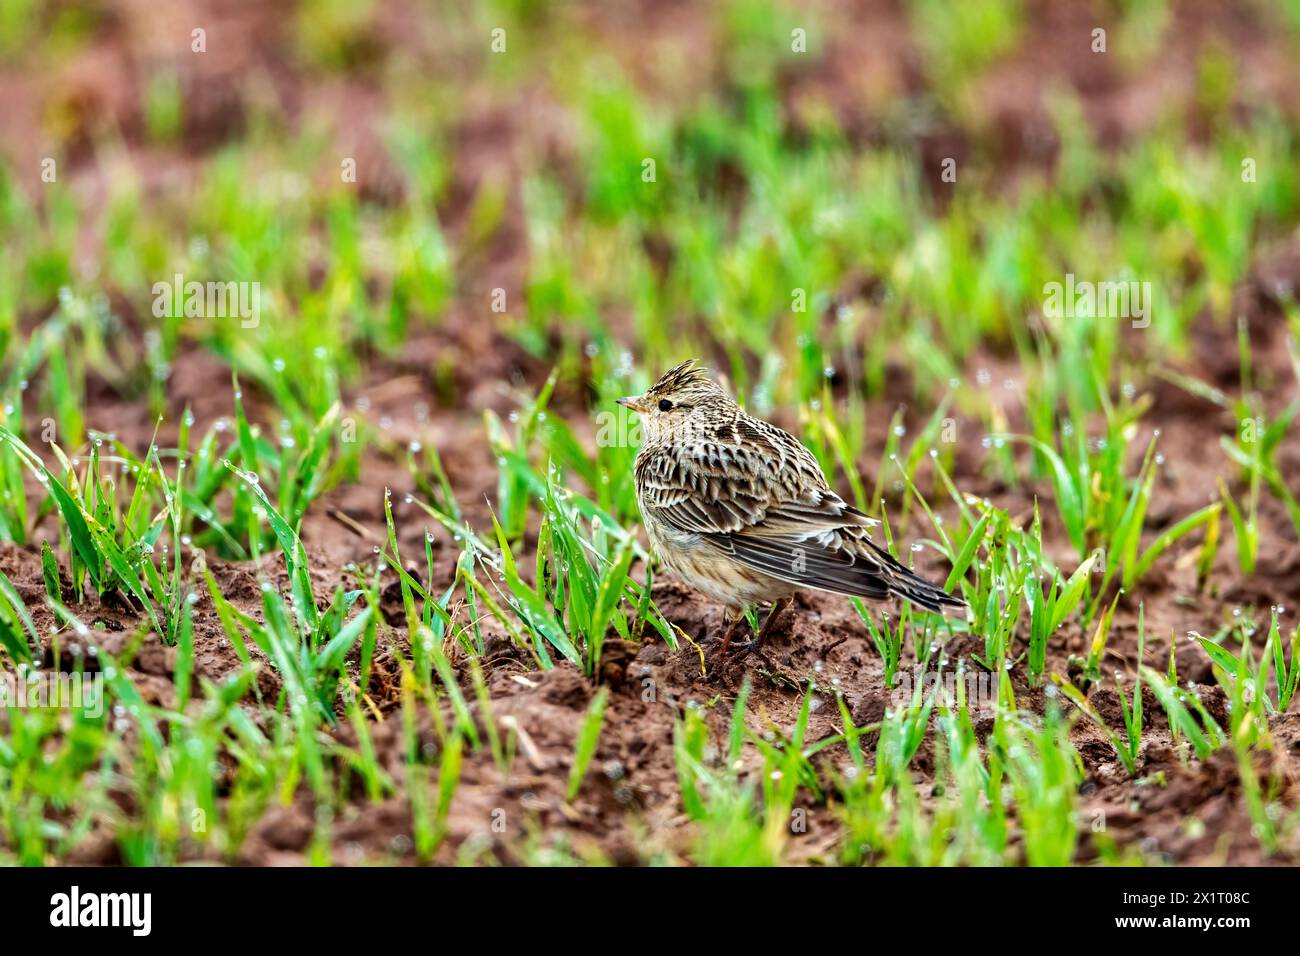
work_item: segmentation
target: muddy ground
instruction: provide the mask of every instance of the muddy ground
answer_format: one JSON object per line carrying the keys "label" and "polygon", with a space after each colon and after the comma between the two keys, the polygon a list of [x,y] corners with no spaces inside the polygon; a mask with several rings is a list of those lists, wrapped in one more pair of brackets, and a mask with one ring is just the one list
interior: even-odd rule
{"label": "muddy ground", "polygon": [[[801,704],[800,683],[814,675],[820,692],[809,739],[837,733],[839,720],[829,689],[837,681],[859,725],[879,718],[888,702],[881,662],[849,604],[837,597],[808,592],[782,620],[763,655],[703,670],[695,648],[672,651],[652,637],[639,646],[610,643],[602,676],[612,691],[596,758],[577,801],[563,800],[574,741],[595,687],[566,664],[544,674],[528,668],[491,620],[484,621],[494,711],[522,728],[519,759],[504,784],[488,754],[468,755],[439,862],[451,862],[469,846],[509,863],[521,840],[562,838],[580,855],[631,863],[685,848],[691,835],[679,798],[673,751],[673,721],[688,704],[723,700],[711,719],[721,731],[742,680],[753,682],[749,726],[790,728]],[[284,15],[229,0],[159,5],[123,0],[97,4],[104,14],[91,47],[53,74],[6,63],[0,78],[16,105],[0,121],[0,146],[21,171],[51,142],[66,155],[75,188],[92,197],[103,184],[93,145],[108,126],[118,132],[152,190],[176,188],[217,148],[241,135],[256,105],[244,80],[253,71],[268,78],[285,123],[327,115],[337,140],[388,166],[376,130],[385,111],[384,92],[364,69],[339,78],[295,66]],[[1238,55],[1246,89],[1292,108],[1299,92],[1286,78],[1285,54],[1258,20],[1212,3],[1179,3],[1173,45],[1156,62],[1120,69],[1049,52],[1058,38],[1091,22],[1071,5],[1031,3],[1031,30],[971,98],[972,116],[899,132],[888,105],[927,86],[923,67],[897,4],[873,0],[860,5],[820,4],[849,27],[828,36],[816,64],[782,79],[791,130],[810,96],[829,95],[845,128],[863,145],[905,138],[925,157],[950,147],[1000,163],[1048,166],[1055,158],[1041,90],[1060,82],[1077,91],[1103,144],[1118,147],[1174,111],[1196,124],[1200,109],[1190,94],[1197,50],[1210,37]],[[520,289],[527,265],[519,191],[512,186],[506,220],[489,245],[458,261],[458,293],[444,317],[418,327],[400,359],[376,359],[350,395],[400,448],[412,438],[438,448],[470,521],[485,525],[496,472],[482,430],[481,410],[510,411],[513,385],[535,390],[549,371],[479,314],[482,288]],[[1295,863],[1300,847],[1267,859],[1254,838],[1231,751],[1186,767],[1173,746],[1159,705],[1147,699],[1148,729],[1137,782],[1129,778],[1100,731],[1080,720],[1071,734],[1088,771],[1079,801],[1086,821],[1103,814],[1107,837],[1154,860],[1186,864]],[[1197,591],[1191,543],[1174,548],[1118,606],[1103,671],[1135,673],[1137,604],[1146,607],[1148,664],[1162,669],[1173,640],[1181,680],[1194,683],[1220,717],[1225,704],[1202,651],[1185,637],[1190,629],[1211,635],[1240,609],[1285,606],[1284,623],[1300,612],[1300,546],[1283,507],[1264,496],[1259,571],[1242,580],[1229,542],[1220,550],[1207,591]],[[400,51],[429,78],[468,77],[467,107],[456,123],[451,179],[440,215],[454,245],[484,176],[511,178],[527,160],[562,165],[571,146],[544,83],[524,102],[474,78],[475,54],[407,27],[414,5],[394,1],[377,21],[365,54],[381,65]],[[323,594],[342,581],[346,562],[369,562],[384,535],[383,490],[391,486],[402,547],[420,547],[428,522],[402,495],[415,491],[403,463],[370,447],[358,483],[334,490],[313,506],[302,531]],[[1218,475],[1232,475],[1216,445],[1236,424],[1220,410],[1154,378],[1143,433],[1159,428],[1164,458],[1146,536],[1207,503]],[[675,45],[706,64],[716,39],[689,4],[618,4],[569,7],[646,86],[669,100],[720,80],[706,69],[661,77],[647,49]],[[1279,291],[1300,282],[1300,244],[1259,251],[1250,280],[1235,292],[1235,306],[1249,321],[1265,399],[1274,410],[1295,397]],[[180,143],[167,149],[146,143],[139,108],[142,71],[190,21],[207,24],[215,55],[176,59],[190,109]],[[401,795],[372,806],[359,791],[334,826],[335,862],[412,861],[410,814]],[[986,475],[979,423],[958,430],[956,484],[1022,516],[1039,500],[1051,550],[1068,568],[1070,548],[1050,506],[1051,486],[1008,488]],[[191,345],[174,365],[168,398],[172,420],[192,404],[199,429],[232,413],[228,371],[218,359]],[[399,781],[404,751],[390,651],[403,643],[399,598],[390,590],[378,666],[369,690],[382,716],[371,729],[382,765]],[[239,863],[302,863],[314,828],[313,807],[306,796],[267,813],[239,852]],[[150,409],[93,377],[87,423],[143,450],[154,427]],[[1199,321],[1183,369],[1230,392],[1238,385],[1233,332],[1206,316]],[[670,621],[698,642],[717,636],[722,611],[675,581],[659,579],[652,596]],[[1273,720],[1276,747],[1257,768],[1292,807],[1300,802],[1300,714]],[[196,608],[196,675],[218,680],[239,664],[206,594]],[[833,861],[840,833],[833,807],[805,802],[810,826],[790,839],[790,862]],[[148,700],[169,704],[174,652],[151,635],[131,657],[129,672]],[[3,545],[0,564],[46,629],[39,548]],[[872,482],[893,408],[912,399],[905,368],[889,376],[890,393],[868,409],[871,446],[859,469]],[[234,604],[255,612],[261,575],[283,583],[283,570],[270,558],[257,567],[214,563],[218,582]],[[103,648],[117,655],[142,618],[127,607],[89,604],[82,615],[104,623]],[[1049,647],[1048,670],[1064,673],[1088,640],[1075,624]],[[119,863],[112,837],[96,830],[73,855],[76,862]],[[434,527],[437,586],[450,583],[457,553],[448,535]],[[1017,375],[1012,359],[991,350],[971,361],[970,376],[988,368],[995,383]],[[374,203],[402,203],[402,182],[380,172],[364,184]],[[1118,725],[1118,704],[1110,678],[1092,691],[1094,705]],[[591,417],[580,395],[562,393],[553,411],[578,422]],[[1283,474],[1300,474],[1300,442],[1293,434],[1279,453]],[[924,794],[934,768],[927,744],[914,762]],[[1013,428],[1024,419],[1014,388],[1000,396]],[[947,569],[923,551],[917,569],[941,578]],[[1041,710],[1043,693],[1016,685],[1022,704]],[[1079,860],[1096,855],[1091,828],[1084,822]],[[453,402],[433,371],[454,368]],[[510,822],[507,833],[492,832],[492,812],[500,807]],[[912,407],[907,424],[922,424],[930,410]],[[847,754],[834,746],[821,758],[842,765]],[[261,674],[264,692],[277,686],[269,664]],[[95,249],[96,225],[86,223],[86,248]],[[248,396],[255,415],[270,403]],[[949,646],[953,658],[977,648]],[[123,307],[146,308],[138,294]]]}

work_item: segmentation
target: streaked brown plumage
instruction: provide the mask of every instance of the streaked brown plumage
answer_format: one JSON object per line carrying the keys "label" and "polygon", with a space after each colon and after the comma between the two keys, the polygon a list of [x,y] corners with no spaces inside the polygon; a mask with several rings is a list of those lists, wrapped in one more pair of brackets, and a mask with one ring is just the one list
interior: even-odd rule
{"label": "streaked brown plumage", "polygon": [[719,385],[689,360],[668,371],[646,394],[618,400],[641,415],[643,442],[635,461],[635,486],[647,534],[664,565],[697,589],[734,610],[760,604],[781,604],[802,587],[876,599],[899,596],[932,611],[966,606],[963,601],[913,573],[870,539],[869,530],[876,522],[847,503],[830,488],[813,454],[788,432],[745,413]]}

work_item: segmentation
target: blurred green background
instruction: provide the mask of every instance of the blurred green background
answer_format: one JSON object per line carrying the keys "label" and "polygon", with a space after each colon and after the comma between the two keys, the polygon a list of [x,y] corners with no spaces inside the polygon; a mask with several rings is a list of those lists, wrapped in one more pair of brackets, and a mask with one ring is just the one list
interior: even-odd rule
{"label": "blurred green background", "polygon": [[[176,731],[135,748],[88,720],[52,770],[44,753],[63,732],[57,719],[29,722],[1,763],[9,859],[62,859],[103,823],[108,861],[165,862],[206,855],[236,860],[269,802],[299,803],[315,860],[331,858],[331,809],[365,820],[382,799],[407,806],[417,859],[433,859],[443,842],[463,750],[477,765],[468,800],[497,800],[511,761],[477,737],[458,686],[469,669],[484,713],[485,630],[539,674],[561,658],[597,678],[607,630],[679,639],[649,596],[648,556],[637,545],[628,435],[606,443],[596,432],[612,402],[688,356],[708,360],[753,410],[797,431],[847,498],[932,546],[972,603],[970,622],[862,620],[861,656],[846,675],[879,697],[906,653],[925,663],[942,635],[998,676],[997,701],[1027,675],[1033,720],[1001,707],[997,731],[979,743],[968,712],[953,733],[953,800],[937,813],[917,797],[912,764],[931,718],[928,705],[842,721],[857,776],[819,782],[801,736],[810,724],[829,741],[833,706],[812,717],[813,689],[786,716],[800,727],[789,747],[745,737],[742,693],[731,748],[761,751],[767,819],[732,770],[702,803],[692,775],[710,763],[703,715],[658,713],[670,813],[681,803],[704,836],[685,858],[706,862],[780,862],[799,787],[844,793],[843,843],[825,852],[847,862],[1066,862],[1115,850],[1076,822],[1082,774],[1107,766],[1124,806],[1142,796],[1141,723],[1091,740],[1039,691],[1055,669],[1096,688],[1115,602],[1145,576],[1151,599],[1115,617],[1130,678],[1142,663],[1141,620],[1167,720],[1156,750],[1172,778],[1179,733],[1207,760],[1235,747],[1233,823],[1252,863],[1300,833],[1292,794],[1261,787],[1250,748],[1271,746],[1262,695],[1242,703],[1250,641],[1269,604],[1291,596],[1300,512],[1296,497],[1300,171],[1300,1],[958,0],[607,2],[0,0],[0,438],[0,534],[22,593],[0,603],[9,656],[24,664],[75,632],[73,611],[115,619],[131,659],[147,638],[181,649],[158,674],[121,676],[112,693]],[[1149,282],[1154,299],[1149,326],[1110,314],[1052,315],[1044,288],[1068,278]],[[154,285],[174,277],[259,284],[258,325],[155,306]],[[604,697],[564,725],[579,787],[603,720]],[[601,600],[578,608],[563,574],[544,581],[540,522],[555,531],[548,555]],[[1006,769],[1023,841],[982,803]],[[1226,737],[1182,686],[1190,674],[1233,713]],[[179,807],[228,811],[217,837],[190,838]],[[370,718],[400,710],[408,725],[380,741],[396,784],[370,746]],[[426,591],[380,584],[399,544]],[[415,725],[451,698],[458,710],[423,750]],[[259,696],[270,672],[305,689],[289,708]],[[124,766],[133,811],[118,811],[104,766]],[[713,611],[676,605],[674,618],[707,632]],[[880,735],[869,774],[853,721]],[[187,719],[195,673],[211,720]],[[450,627],[452,596],[484,605]],[[238,754],[227,780],[209,772],[217,752]],[[402,834],[366,852],[410,856]],[[1195,626],[1222,643],[1210,651],[1184,639]],[[1178,857],[1202,859],[1205,824]],[[1275,654],[1292,631],[1269,613]],[[253,696],[272,743],[244,716]],[[1141,818],[1120,837],[1145,844]],[[425,793],[437,753],[439,798]],[[929,839],[960,827],[969,843]],[[70,804],[76,826],[51,823]]]}

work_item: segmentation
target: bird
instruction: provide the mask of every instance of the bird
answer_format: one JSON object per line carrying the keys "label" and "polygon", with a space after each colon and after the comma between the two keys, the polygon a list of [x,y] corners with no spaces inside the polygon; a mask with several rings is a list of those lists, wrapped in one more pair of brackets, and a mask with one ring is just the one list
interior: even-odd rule
{"label": "bird", "polygon": [[724,605],[725,632],[720,653],[725,657],[746,610],[768,604],[772,609],[747,649],[761,645],[797,591],[808,588],[875,600],[899,597],[932,612],[964,609],[967,602],[912,572],[871,538],[870,529],[879,522],[845,501],[830,486],[814,454],[791,434],[746,412],[694,359],[671,368],[644,394],[617,399],[617,403],[640,416],[642,441],[634,462],[635,491],[646,533],[663,566],[704,595]]}

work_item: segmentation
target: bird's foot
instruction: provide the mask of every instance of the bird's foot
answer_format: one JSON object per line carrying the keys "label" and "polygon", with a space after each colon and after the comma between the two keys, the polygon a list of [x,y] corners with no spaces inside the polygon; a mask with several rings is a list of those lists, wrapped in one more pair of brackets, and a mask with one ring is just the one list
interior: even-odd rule
{"label": "bird's foot", "polygon": [[733,642],[728,649],[726,654],[727,658],[735,660],[741,660],[760,647],[761,643],[757,637],[743,642]]}

